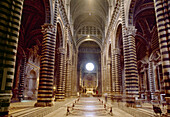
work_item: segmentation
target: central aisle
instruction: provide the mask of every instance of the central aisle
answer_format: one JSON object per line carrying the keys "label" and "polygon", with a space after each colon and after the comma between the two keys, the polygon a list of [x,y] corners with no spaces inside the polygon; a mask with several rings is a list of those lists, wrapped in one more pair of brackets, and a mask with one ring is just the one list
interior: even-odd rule
{"label": "central aisle", "polygon": [[98,98],[94,97],[81,97],[73,102],[62,106],[62,107],[51,113],[44,117],[66,117],[64,116],[71,117],[107,117],[111,116],[116,117],[132,117],[131,115],[115,107],[110,107],[112,106],[107,104],[105,105],[104,101]]}

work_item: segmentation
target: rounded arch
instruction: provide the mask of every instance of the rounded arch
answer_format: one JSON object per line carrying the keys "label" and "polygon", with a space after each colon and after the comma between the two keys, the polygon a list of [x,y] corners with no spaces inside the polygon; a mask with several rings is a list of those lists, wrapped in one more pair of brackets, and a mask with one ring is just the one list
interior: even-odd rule
{"label": "rounded arch", "polygon": [[97,39],[89,38],[82,38],[84,39],[80,39],[82,40],[78,42],[77,45],[77,49],[78,49],[80,45],[84,42],[88,41],[92,41],[98,44],[100,48],[101,49],[102,49],[102,45],[100,44],[101,43],[96,40]]}
{"label": "rounded arch", "polygon": [[122,38],[122,24],[120,22],[117,28],[116,32],[115,36],[116,34],[115,41],[115,48],[120,48],[121,45],[123,45]]}
{"label": "rounded arch", "polygon": [[57,29],[56,42],[56,47],[59,47],[57,48],[62,47],[63,47],[64,43],[63,45],[64,42],[63,37],[63,32],[62,28],[61,23],[58,22],[57,25]]}
{"label": "rounded arch", "polygon": [[68,42],[67,45],[67,53],[66,51],[67,55],[67,59],[71,58],[70,57],[70,47]]}
{"label": "rounded arch", "polygon": [[116,22],[113,34],[111,37],[112,39],[112,48],[116,48],[118,40],[116,39],[116,35],[118,31],[119,28],[122,27],[122,19],[120,19]]}
{"label": "rounded arch", "polygon": [[154,7],[153,0],[142,1],[140,0],[130,0],[130,2],[128,2],[129,4],[127,8],[128,8],[127,11],[128,11],[127,14],[127,20],[128,18],[127,24],[130,25],[134,25],[135,21],[134,23],[136,15],[141,14],[139,13],[145,11],[143,10],[153,9]]}
{"label": "rounded arch", "polygon": [[31,70],[30,73],[30,78],[36,78],[36,72],[33,70]]}
{"label": "rounded arch", "polygon": [[52,0],[43,0],[45,8],[45,22],[47,23],[51,23],[52,21],[52,11],[53,13],[52,8],[53,7],[52,3],[53,5]]}
{"label": "rounded arch", "polygon": [[158,56],[156,57],[161,57],[160,54],[160,49],[158,48],[154,50],[153,50],[149,57],[149,61],[152,61],[154,58],[156,54]]}
{"label": "rounded arch", "polygon": [[111,60],[111,44],[109,44],[108,53],[108,59]]}
{"label": "rounded arch", "polygon": [[60,32],[60,40],[61,46],[59,47],[64,47],[64,31],[65,31],[63,22],[61,18],[62,17],[58,17],[57,22],[57,34],[59,30]]}
{"label": "rounded arch", "polygon": [[17,55],[21,55],[22,57],[26,57],[26,54],[23,48],[19,45],[18,44]]}

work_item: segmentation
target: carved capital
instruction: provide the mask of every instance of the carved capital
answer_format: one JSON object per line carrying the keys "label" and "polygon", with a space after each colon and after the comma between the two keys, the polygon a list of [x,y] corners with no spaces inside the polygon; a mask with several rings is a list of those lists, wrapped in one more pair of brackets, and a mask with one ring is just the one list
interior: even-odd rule
{"label": "carved capital", "polygon": [[134,26],[130,26],[125,29],[125,34],[126,36],[130,35],[135,36],[136,34],[137,28],[136,30]]}
{"label": "carved capital", "polygon": [[42,31],[43,33],[50,32],[54,33],[55,31],[55,26],[51,24],[45,23],[46,24],[42,25]]}
{"label": "carved capital", "polygon": [[107,65],[110,65],[111,64],[111,60],[107,60]]}
{"label": "carved capital", "polygon": [[58,48],[57,51],[58,54],[65,54],[66,53],[64,48]]}
{"label": "carved capital", "polygon": [[116,55],[116,54],[120,55],[120,49],[119,48],[115,48],[114,50],[113,48],[113,54]]}
{"label": "carved capital", "polygon": [[68,60],[66,61],[68,65],[71,65],[71,60],[70,59],[66,59]]}

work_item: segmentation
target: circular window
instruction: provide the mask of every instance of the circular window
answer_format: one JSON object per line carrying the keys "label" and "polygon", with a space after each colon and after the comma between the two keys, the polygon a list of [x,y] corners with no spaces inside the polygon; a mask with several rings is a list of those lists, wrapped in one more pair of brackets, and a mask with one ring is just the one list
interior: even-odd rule
{"label": "circular window", "polygon": [[88,63],[86,64],[86,68],[88,71],[92,71],[94,68],[94,64],[92,63]]}

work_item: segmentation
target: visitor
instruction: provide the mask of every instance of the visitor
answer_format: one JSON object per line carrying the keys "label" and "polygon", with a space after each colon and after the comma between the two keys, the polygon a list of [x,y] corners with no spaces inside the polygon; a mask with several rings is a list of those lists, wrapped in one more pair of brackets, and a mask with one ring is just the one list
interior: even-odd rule
{"label": "visitor", "polygon": [[105,99],[105,103],[107,103],[107,98],[108,94],[106,92],[104,95]]}

